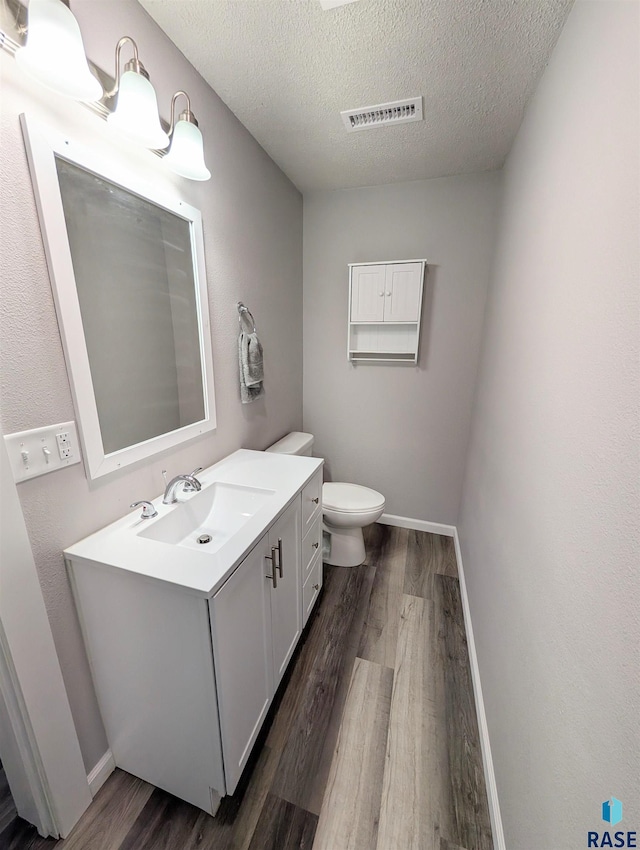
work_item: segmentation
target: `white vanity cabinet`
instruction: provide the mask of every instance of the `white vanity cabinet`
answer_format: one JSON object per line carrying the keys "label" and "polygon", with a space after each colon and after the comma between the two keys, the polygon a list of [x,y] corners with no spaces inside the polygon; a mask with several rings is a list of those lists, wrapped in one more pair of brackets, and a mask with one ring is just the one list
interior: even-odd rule
{"label": "white vanity cabinet", "polygon": [[425,260],[351,264],[349,282],[348,357],[351,361],[364,360],[387,360],[417,362]]}
{"label": "white vanity cabinet", "polygon": [[233,793],[250,753],[274,694],[301,635],[300,502],[299,498],[274,525],[210,601],[211,623],[227,793]]}
{"label": "white vanity cabinet", "polygon": [[[195,493],[181,504],[166,507],[157,499],[158,519],[142,520],[135,513],[64,550],[105,729],[115,765],[214,815],[222,796],[233,793],[322,584],[321,517],[322,460],[241,450],[203,473],[203,493]],[[182,541],[172,545],[149,536],[154,524],[176,515],[199,522],[197,505],[208,504],[207,487],[217,487],[222,499],[231,499],[234,487],[245,488],[248,507],[259,495],[264,508],[246,521],[242,530],[209,554]]]}

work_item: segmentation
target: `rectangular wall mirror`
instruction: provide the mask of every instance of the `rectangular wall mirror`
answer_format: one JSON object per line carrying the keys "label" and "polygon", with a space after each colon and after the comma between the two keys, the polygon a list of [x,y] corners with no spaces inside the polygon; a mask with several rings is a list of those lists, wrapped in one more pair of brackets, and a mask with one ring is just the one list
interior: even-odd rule
{"label": "rectangular wall mirror", "polygon": [[21,116],[59,322],[89,476],[94,479],[216,428],[209,314],[200,212],[178,198],[164,197],[125,173],[121,165],[100,162],[88,151]]}

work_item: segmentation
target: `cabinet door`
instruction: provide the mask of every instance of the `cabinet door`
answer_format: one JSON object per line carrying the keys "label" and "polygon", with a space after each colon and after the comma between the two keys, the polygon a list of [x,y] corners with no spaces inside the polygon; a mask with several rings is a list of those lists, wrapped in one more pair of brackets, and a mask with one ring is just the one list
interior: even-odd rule
{"label": "cabinet door", "polygon": [[353,266],[351,270],[351,289],[350,322],[383,322],[385,299],[385,265],[363,265],[361,266]]}
{"label": "cabinet door", "polygon": [[[274,683],[274,687],[277,688],[301,634],[301,548],[300,495],[269,531],[269,544],[277,562],[277,588],[270,585]],[[266,561],[270,567],[272,562]]]}
{"label": "cabinet door", "polygon": [[274,692],[271,638],[270,591],[271,581],[265,577],[270,571],[270,563],[265,556],[270,553],[266,534],[230,577],[210,602],[215,669],[227,794],[233,794],[268,709]]}
{"label": "cabinet door", "polygon": [[386,276],[384,306],[384,320],[390,322],[418,322],[422,289],[422,263],[397,263],[386,265]]}

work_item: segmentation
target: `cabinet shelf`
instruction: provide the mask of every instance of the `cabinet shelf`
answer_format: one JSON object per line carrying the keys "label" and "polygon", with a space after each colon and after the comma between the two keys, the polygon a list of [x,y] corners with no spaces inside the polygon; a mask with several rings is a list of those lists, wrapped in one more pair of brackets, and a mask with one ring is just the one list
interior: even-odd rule
{"label": "cabinet shelf", "polygon": [[388,325],[414,326],[418,324],[418,320],[414,321],[399,321],[395,322],[387,321],[351,321],[350,324],[353,325],[377,325],[390,326]]}
{"label": "cabinet shelf", "polygon": [[390,362],[403,362],[416,363],[417,359],[415,355],[411,353],[374,352],[350,351],[350,359],[354,362],[364,361],[373,362],[379,362],[383,361]]}
{"label": "cabinet shelf", "polygon": [[347,357],[350,361],[391,362],[417,363],[419,342],[424,273],[427,260],[381,263],[368,263],[349,265],[349,307]]}

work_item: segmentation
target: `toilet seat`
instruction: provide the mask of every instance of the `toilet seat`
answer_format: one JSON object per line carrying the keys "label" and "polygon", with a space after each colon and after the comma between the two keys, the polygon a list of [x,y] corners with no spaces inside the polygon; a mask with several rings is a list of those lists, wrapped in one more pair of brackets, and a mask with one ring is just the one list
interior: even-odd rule
{"label": "toilet seat", "polygon": [[367,514],[385,507],[385,496],[374,490],[360,485],[338,482],[328,482],[323,484],[322,493],[323,510],[344,514]]}

